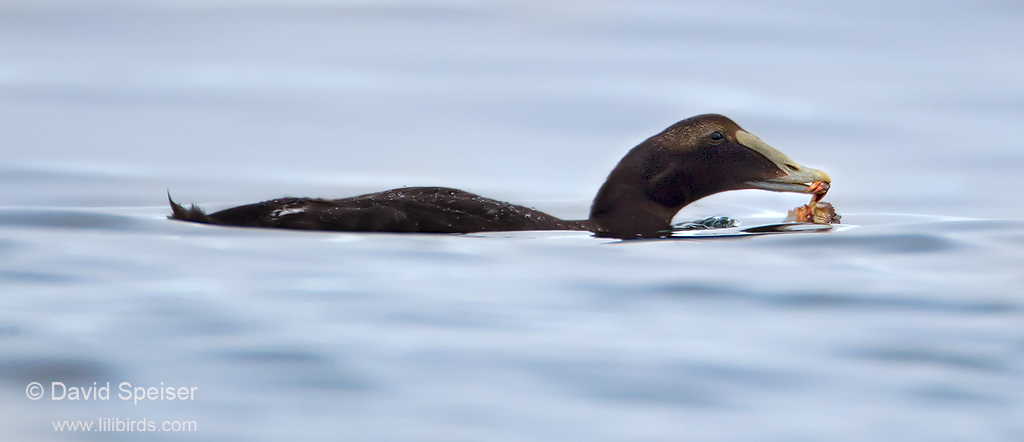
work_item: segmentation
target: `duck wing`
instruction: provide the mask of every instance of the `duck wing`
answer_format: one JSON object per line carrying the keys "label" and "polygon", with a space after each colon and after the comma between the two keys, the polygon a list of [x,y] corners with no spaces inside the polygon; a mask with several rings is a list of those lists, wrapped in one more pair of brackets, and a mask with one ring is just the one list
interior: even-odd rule
{"label": "duck wing", "polygon": [[197,208],[185,209],[172,202],[173,218],[216,224],[251,227],[269,227],[314,230],[382,232],[461,233],[490,231],[545,230],[587,230],[583,221],[565,221],[536,210],[491,199],[456,189],[437,187],[412,187],[391,190],[342,199],[283,198],[231,208],[207,215]]}

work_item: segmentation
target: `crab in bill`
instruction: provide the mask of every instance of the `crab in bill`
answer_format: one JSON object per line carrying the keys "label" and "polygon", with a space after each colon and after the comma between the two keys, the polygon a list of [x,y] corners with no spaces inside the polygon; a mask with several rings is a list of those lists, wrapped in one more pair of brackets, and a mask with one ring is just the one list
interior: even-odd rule
{"label": "crab in bill", "polygon": [[809,203],[790,210],[787,217],[784,222],[812,223],[817,224],[839,224],[841,220],[841,216],[837,214],[832,204],[822,201],[830,188],[830,183],[822,181],[816,181],[809,186],[805,192],[813,194]]}

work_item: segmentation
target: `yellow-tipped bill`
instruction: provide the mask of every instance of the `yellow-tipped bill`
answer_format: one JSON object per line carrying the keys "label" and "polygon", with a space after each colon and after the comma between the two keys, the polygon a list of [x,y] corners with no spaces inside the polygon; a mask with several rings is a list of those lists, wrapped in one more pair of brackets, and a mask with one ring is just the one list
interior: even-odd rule
{"label": "yellow-tipped bill", "polygon": [[736,132],[736,138],[739,143],[759,153],[774,163],[786,175],[776,178],[745,182],[752,188],[782,192],[814,193],[822,186],[811,186],[818,182],[831,183],[831,178],[825,172],[801,165],[749,132],[740,130]]}

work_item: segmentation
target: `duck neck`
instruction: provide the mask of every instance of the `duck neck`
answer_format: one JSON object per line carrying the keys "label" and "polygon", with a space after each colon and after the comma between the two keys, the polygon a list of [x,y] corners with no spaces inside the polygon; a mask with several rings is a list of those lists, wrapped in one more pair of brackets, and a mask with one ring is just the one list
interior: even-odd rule
{"label": "duck neck", "polygon": [[589,220],[590,228],[599,236],[626,238],[643,238],[664,236],[663,232],[670,229],[672,218],[684,206],[697,199],[685,181],[689,175],[683,168],[686,163],[665,158],[660,158],[662,150],[644,143],[630,151],[612,171],[593,201]]}
{"label": "duck neck", "polygon": [[671,228],[671,220],[681,207],[669,207],[661,205],[646,199],[646,195],[638,185],[630,186],[612,186],[606,185],[601,188],[592,205],[589,219],[590,229],[599,236],[619,237],[624,239],[633,238],[656,237],[664,236],[662,232]]}

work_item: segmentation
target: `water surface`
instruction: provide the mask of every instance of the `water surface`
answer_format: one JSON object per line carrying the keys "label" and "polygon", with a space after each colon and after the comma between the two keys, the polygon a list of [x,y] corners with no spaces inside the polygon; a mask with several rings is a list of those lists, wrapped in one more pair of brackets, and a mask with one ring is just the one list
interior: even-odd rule
{"label": "water surface", "polygon": [[[1014,441],[1024,439],[1024,208],[1017,177],[1024,163],[1024,117],[1023,9],[1014,2],[743,2],[658,2],[339,1],[67,2],[0,2],[0,393],[0,438],[7,440],[187,440],[562,441],[866,441]],[[419,235],[300,232],[214,227],[167,220],[166,194],[213,209],[286,195],[340,197],[405,185],[445,185],[513,201],[569,218],[585,217],[591,196],[626,150],[679,119],[705,112],[724,113],[798,161],[828,171],[835,181],[829,196],[845,223],[831,231],[620,242],[576,232],[523,232],[464,235]],[[743,190],[714,196],[685,208],[677,221],[727,214],[749,227],[779,222],[807,197]],[[102,419],[198,422],[192,433],[59,432],[52,422]],[[198,387],[191,401],[126,401],[116,398],[119,385]],[[82,387],[111,383],[111,400],[52,400],[52,381]],[[44,385],[44,397],[33,402],[25,393],[31,381]]]}

